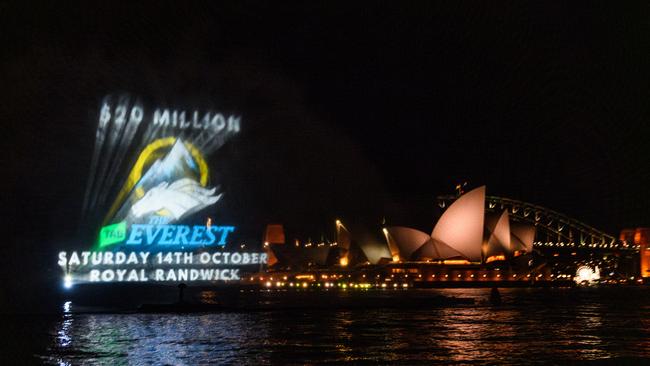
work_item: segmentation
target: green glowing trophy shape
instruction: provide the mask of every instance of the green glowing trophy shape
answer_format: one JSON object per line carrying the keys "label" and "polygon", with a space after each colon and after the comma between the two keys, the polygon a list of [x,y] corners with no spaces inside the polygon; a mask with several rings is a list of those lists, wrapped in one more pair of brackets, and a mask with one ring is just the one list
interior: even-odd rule
{"label": "green glowing trophy shape", "polygon": [[127,222],[123,221],[118,223],[105,226],[100,230],[99,237],[99,246],[100,248],[108,246],[125,240],[126,236],[126,223]]}

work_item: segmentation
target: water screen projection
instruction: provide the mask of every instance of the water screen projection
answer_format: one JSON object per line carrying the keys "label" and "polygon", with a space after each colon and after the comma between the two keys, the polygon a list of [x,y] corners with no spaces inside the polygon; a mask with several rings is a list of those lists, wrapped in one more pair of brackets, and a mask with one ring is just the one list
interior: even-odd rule
{"label": "water screen projection", "polygon": [[207,158],[217,153],[220,147],[240,131],[241,116],[214,111],[184,110],[169,108],[146,108],[140,100],[123,95],[118,97],[108,96],[101,103],[88,180],[83,205],[83,215],[92,227],[96,227],[96,238],[85,250],[65,251],[59,252],[58,263],[65,273],[64,284],[69,288],[73,283],[227,281],[240,279],[240,270],[253,267],[257,269],[266,263],[266,253],[231,251],[225,249],[237,227],[228,223],[213,223],[212,218],[224,193],[211,179],[210,169]]}

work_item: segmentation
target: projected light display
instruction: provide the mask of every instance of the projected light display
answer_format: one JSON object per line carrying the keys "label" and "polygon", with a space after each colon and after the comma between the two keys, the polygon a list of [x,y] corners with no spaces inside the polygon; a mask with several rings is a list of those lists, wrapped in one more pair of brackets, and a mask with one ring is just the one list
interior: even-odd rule
{"label": "projected light display", "polygon": [[58,264],[65,270],[66,288],[73,282],[96,282],[133,281],[142,282],[239,280],[239,266],[266,264],[266,253],[244,253],[223,251],[236,227],[230,224],[216,225],[206,214],[218,212],[217,204],[225,194],[211,180],[210,172],[206,158],[214,153],[241,129],[239,115],[208,111],[155,108],[147,110],[139,100],[124,96],[116,98],[107,95],[101,104],[95,142],[83,207],[84,217],[98,217],[97,238],[87,251],[59,252]]}

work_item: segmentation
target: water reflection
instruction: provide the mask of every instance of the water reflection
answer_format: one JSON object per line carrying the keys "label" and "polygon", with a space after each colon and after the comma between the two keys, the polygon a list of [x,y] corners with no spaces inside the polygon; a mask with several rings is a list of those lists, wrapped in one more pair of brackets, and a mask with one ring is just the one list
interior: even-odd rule
{"label": "water reflection", "polygon": [[409,309],[381,308],[342,310],[294,310],[264,312],[179,315],[127,314],[74,314],[74,305],[66,304],[67,309],[55,326],[53,342],[44,356],[47,362],[55,364],[195,364],[199,363],[234,364],[288,364],[344,362],[415,364],[426,362],[492,364],[532,364],[548,362],[563,363],[584,360],[630,358],[637,360],[650,357],[650,308],[647,289],[632,289],[638,293],[630,298],[608,290],[502,290],[503,306],[492,306],[487,301],[489,290],[475,289],[471,290],[436,290],[447,295],[473,297],[479,301],[475,306]]}
{"label": "water reflection", "polygon": [[57,334],[58,335],[57,340],[59,346],[64,348],[70,346],[72,339],[69,333],[70,333],[71,328],[73,321],[73,317],[71,313],[70,314],[71,308],[71,302],[69,301],[64,303],[63,308],[63,320],[60,328]]}
{"label": "water reflection", "polygon": [[117,315],[101,314],[84,314],[74,315],[66,314],[59,326],[57,342],[50,352],[62,356],[56,360],[76,364],[82,361],[89,363],[113,363],[117,360],[131,364],[194,364],[198,362],[231,363],[238,357],[246,356],[252,363],[257,357],[254,344],[251,348],[250,339],[266,339],[264,327],[248,314],[220,314],[179,316],[175,315],[128,314]]}

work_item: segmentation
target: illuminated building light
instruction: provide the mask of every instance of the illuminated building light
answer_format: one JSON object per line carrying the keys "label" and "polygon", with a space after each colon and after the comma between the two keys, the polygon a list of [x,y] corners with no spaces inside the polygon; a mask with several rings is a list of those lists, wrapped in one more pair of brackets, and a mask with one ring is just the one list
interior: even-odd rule
{"label": "illuminated building light", "polygon": [[512,276],[513,278],[517,278],[515,277],[518,275],[514,274]]}
{"label": "illuminated building light", "polygon": [[280,282],[276,282],[276,287],[281,287],[282,285],[282,283]]}
{"label": "illuminated building light", "polygon": [[488,276],[485,274],[483,274],[483,278],[486,278]]}
{"label": "illuminated building light", "polygon": [[[600,279],[600,272],[598,268],[593,269],[589,266],[582,266],[577,269],[576,274],[573,280],[578,284],[588,283],[592,283]],[[569,276],[564,276],[567,277]]]}
{"label": "illuminated building light", "polygon": [[386,283],[382,283],[381,286],[383,288],[387,287]]}
{"label": "illuminated building light", "polygon": [[303,282],[302,285],[303,288],[309,287],[308,286],[307,282]]}
{"label": "illuminated building light", "polygon": [[448,274],[445,274],[445,278],[448,278]]}
{"label": "illuminated building light", "polygon": [[473,278],[476,276],[473,274],[471,274],[470,277]]}
{"label": "illuminated building light", "polygon": [[340,259],[339,264],[344,267],[348,265],[348,259],[347,257],[343,257],[341,258]]}
{"label": "illuminated building light", "polygon": [[295,278],[299,280],[314,280],[314,276],[309,274],[302,274],[300,275],[296,275]]}
{"label": "illuminated building light", "polygon": [[398,285],[399,284],[395,283],[394,282],[393,287],[397,287]]}
{"label": "illuminated building light", "polygon": [[402,287],[407,288],[408,286],[407,282],[406,284],[405,282],[402,286]]}
{"label": "illuminated building light", "polygon": [[501,274],[497,274],[497,278],[500,278],[501,276]]}
{"label": "illuminated building light", "polygon": [[268,281],[267,281],[265,285],[267,286],[265,287],[271,287],[272,283]]}
{"label": "illuminated building light", "polygon": [[64,288],[68,289],[72,288],[73,285],[72,276],[68,274],[64,276],[64,279],[63,284]]}
{"label": "illuminated building light", "polygon": [[459,274],[456,276],[459,278],[462,276]]}
{"label": "illuminated building light", "polygon": [[500,255],[493,255],[486,258],[485,263],[488,263],[496,261],[502,261],[506,260],[506,256],[502,254],[498,254]]}
{"label": "illuminated building light", "polygon": [[467,260],[457,259],[451,259],[449,260],[444,260],[441,262],[445,265],[467,265],[471,264],[471,262]]}

